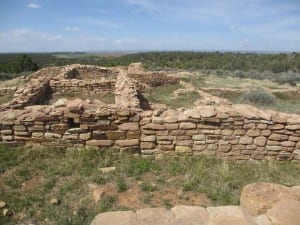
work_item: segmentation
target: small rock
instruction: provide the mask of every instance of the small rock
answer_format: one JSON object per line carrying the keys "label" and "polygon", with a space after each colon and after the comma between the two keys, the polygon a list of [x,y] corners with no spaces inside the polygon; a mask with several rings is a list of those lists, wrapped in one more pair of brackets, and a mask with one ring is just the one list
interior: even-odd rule
{"label": "small rock", "polygon": [[6,205],[7,204],[3,201],[0,201],[0,208],[4,208]]}
{"label": "small rock", "polygon": [[115,167],[105,167],[103,168],[99,168],[99,171],[103,173],[107,173],[115,171]]}
{"label": "small rock", "polygon": [[61,202],[56,198],[54,198],[50,200],[50,203],[53,205],[57,205]]}
{"label": "small rock", "polygon": [[3,213],[3,216],[8,217],[13,217],[15,214],[12,210],[5,208],[2,213]]}

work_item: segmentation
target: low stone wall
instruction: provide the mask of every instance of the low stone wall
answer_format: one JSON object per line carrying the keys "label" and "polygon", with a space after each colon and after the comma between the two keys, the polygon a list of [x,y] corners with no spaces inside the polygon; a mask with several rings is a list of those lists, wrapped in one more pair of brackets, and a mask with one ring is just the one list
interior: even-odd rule
{"label": "low stone wall", "polygon": [[134,73],[130,73],[127,75],[131,78],[136,80],[141,83],[144,83],[150,86],[150,87],[165,86],[163,85],[175,84],[179,83],[180,79],[175,77],[169,76],[167,73],[163,72],[144,72],[142,73],[137,73],[139,74]]}
{"label": "low stone wall", "polygon": [[117,83],[113,80],[108,80],[104,81],[98,80],[88,80],[68,79],[65,79],[61,80],[51,80],[50,82],[50,86],[53,91],[71,91],[77,93],[82,93],[86,92],[93,93],[113,93],[115,89],[115,84]]}
{"label": "low stone wall", "polygon": [[117,77],[118,71],[116,68],[102,67],[98,66],[86,65],[74,64],[65,67],[65,71],[62,75],[63,78],[72,79],[72,78],[81,79],[95,79],[93,80],[100,79],[113,79]]}
{"label": "low stone wall", "polygon": [[14,94],[17,89],[17,87],[13,86],[15,87],[6,87],[0,88],[0,97],[8,95],[14,95]]}
{"label": "low stone wall", "polygon": [[142,137],[140,146],[142,154],[152,155],[175,154],[190,154],[197,155],[201,154],[214,155],[230,160],[248,160],[252,159],[257,160],[267,159],[288,160],[300,160],[300,117],[297,115],[290,115],[280,114],[272,111],[266,112],[258,110],[250,106],[234,105],[236,106],[202,106],[181,111],[171,110],[144,113],[148,115],[141,120]]}
{"label": "low stone wall", "polygon": [[186,154],[201,155],[199,154],[214,155],[229,160],[241,161],[248,160],[267,160],[271,159],[282,160],[300,160],[300,121],[297,115],[286,117],[286,115],[273,112],[263,112],[247,106],[234,106],[222,107],[204,106],[179,111],[171,110],[142,111],[138,109],[120,109],[113,105],[101,105],[97,103],[75,100],[70,102],[65,106],[56,107],[50,106],[39,106],[27,107],[23,110],[13,110],[0,113],[1,123],[1,141],[15,143],[40,144],[48,146],[57,146],[61,147],[76,146],[114,147],[124,151],[140,153],[145,157],[153,157],[158,158],[164,155]]}

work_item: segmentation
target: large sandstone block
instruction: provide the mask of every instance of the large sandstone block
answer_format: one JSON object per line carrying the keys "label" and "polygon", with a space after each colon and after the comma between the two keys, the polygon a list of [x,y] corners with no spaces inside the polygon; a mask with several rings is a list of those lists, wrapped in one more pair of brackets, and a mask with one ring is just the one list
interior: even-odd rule
{"label": "large sandstone block", "polygon": [[175,206],[175,207],[171,209],[171,211],[174,215],[174,219],[175,220],[171,221],[170,225],[205,225],[207,222],[208,221],[209,215],[205,208],[196,206]]}
{"label": "large sandstone block", "polygon": [[239,143],[242,144],[252,144],[253,142],[253,138],[248,136],[243,136],[242,138],[241,136]]}
{"label": "large sandstone block", "polygon": [[116,140],[115,144],[116,142],[116,146],[117,145],[121,147],[125,147],[138,146],[139,144],[139,139],[131,139],[129,140]]}
{"label": "large sandstone block", "polygon": [[264,147],[266,145],[267,139],[265,137],[261,136],[260,137],[256,137],[254,140],[254,144],[258,146]]}
{"label": "large sandstone block", "polygon": [[136,214],[137,218],[136,223],[138,225],[170,225],[170,221],[173,220],[174,216],[171,211],[168,210],[164,208],[150,208],[146,209],[142,209],[137,211]]}
{"label": "large sandstone block", "polygon": [[104,147],[108,147],[113,145],[113,141],[111,140],[88,140],[90,141],[86,141],[86,145],[89,146],[93,146]]}
{"label": "large sandstone block", "polygon": [[123,131],[134,131],[139,130],[139,123],[135,122],[127,122],[129,123],[124,123],[120,125],[119,124],[119,129]]}
{"label": "large sandstone block", "polygon": [[136,214],[132,211],[117,211],[113,212],[108,212],[99,214],[95,217],[91,223],[91,225],[134,225],[136,221]]}
{"label": "large sandstone block", "polygon": [[123,131],[106,131],[105,133],[108,139],[112,140],[125,139],[126,137],[126,133]]}
{"label": "large sandstone block", "polygon": [[299,225],[300,223],[300,201],[293,200],[289,199],[284,199],[280,201],[274,204],[274,205],[267,213],[268,217],[269,217],[273,224],[280,225]]}
{"label": "large sandstone block", "polygon": [[257,215],[265,213],[268,209],[272,208],[274,204],[282,199],[288,198],[292,198],[290,192],[288,188],[282,185],[270,183],[262,182],[258,182],[260,183],[253,183],[245,186],[242,191],[240,198],[240,202],[241,206],[247,210],[251,215]]}
{"label": "large sandstone block", "polygon": [[247,136],[253,137],[257,137],[260,136],[260,130],[256,129],[251,129],[253,130],[249,130],[247,133]]}
{"label": "large sandstone block", "polygon": [[196,124],[189,122],[184,122],[180,123],[179,127],[182,129],[192,129],[196,128]]}
{"label": "large sandstone block", "polygon": [[187,146],[176,146],[175,149],[176,152],[179,153],[188,153],[192,152],[192,151],[191,147]]}
{"label": "large sandstone block", "polygon": [[288,135],[279,134],[273,133],[269,138],[269,140],[279,141],[283,141],[288,140]]}

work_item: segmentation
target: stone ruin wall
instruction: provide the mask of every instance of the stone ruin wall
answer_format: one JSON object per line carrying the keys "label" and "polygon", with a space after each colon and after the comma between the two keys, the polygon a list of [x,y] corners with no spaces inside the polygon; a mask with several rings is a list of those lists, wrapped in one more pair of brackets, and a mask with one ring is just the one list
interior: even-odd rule
{"label": "stone ruin wall", "polygon": [[[263,111],[247,105],[204,105],[189,109],[179,109],[175,110],[167,109],[143,110],[137,87],[123,69],[118,75],[116,83],[116,105],[108,105],[98,101],[81,100],[77,99],[65,102],[60,102],[53,105],[38,105],[32,106],[28,103],[15,109],[13,104],[0,110],[0,123],[1,141],[10,144],[40,145],[62,147],[80,147],[89,146],[103,148],[114,148],[122,152],[138,153],[145,157],[159,158],[165,155],[199,155],[203,154],[217,156],[229,160],[241,161],[250,160],[266,160],[270,159],[283,160],[300,160],[300,116],[269,111]],[[50,86],[51,79],[41,79],[40,83],[33,78],[36,82],[35,87],[30,93],[35,93],[38,97],[45,86]],[[21,94],[14,101],[22,96],[26,96]]]}

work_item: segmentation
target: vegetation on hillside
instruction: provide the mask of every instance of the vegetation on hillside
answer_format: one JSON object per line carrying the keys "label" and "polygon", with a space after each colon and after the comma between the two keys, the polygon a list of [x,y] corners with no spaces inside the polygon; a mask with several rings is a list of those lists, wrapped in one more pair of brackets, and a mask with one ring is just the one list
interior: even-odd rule
{"label": "vegetation on hillside", "polygon": [[[277,82],[294,84],[300,81],[300,53],[265,54],[253,53],[214,52],[178,52],[154,52],[127,54],[125,55],[116,54],[116,56],[110,55],[85,54],[63,53],[44,53],[28,54],[39,67],[58,66],[76,63],[97,65],[108,66],[127,65],[133,62],[141,61],[145,64],[146,68],[153,70],[200,70],[205,73],[211,73],[223,76],[234,76],[244,78],[265,79],[269,79]],[[7,72],[6,67],[14,62],[17,54],[0,54],[0,72]]]}

